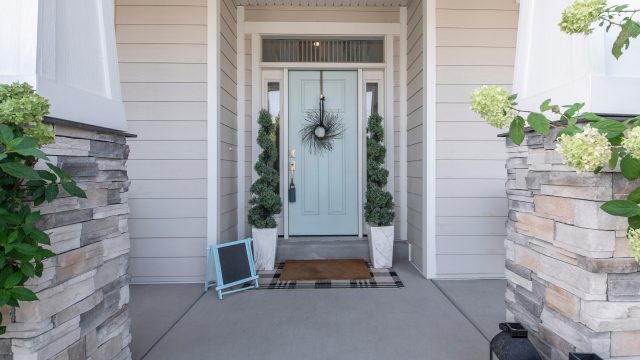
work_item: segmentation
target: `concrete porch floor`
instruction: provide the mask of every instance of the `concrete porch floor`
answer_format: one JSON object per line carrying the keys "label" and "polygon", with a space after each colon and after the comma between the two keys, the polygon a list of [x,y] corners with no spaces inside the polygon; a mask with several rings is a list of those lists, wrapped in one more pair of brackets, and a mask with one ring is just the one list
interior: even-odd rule
{"label": "concrete porch floor", "polygon": [[487,358],[489,341],[498,331],[498,325],[505,317],[504,296],[506,283],[502,280],[426,281],[409,263],[401,262],[394,266],[406,287],[402,289],[327,289],[295,290],[257,290],[230,295],[219,302],[212,290],[203,295],[201,284],[169,285],[135,285],[131,286],[132,350],[134,359],[214,359],[218,360],[271,359],[309,359],[356,360],[397,359],[401,360],[426,359],[466,360]]}

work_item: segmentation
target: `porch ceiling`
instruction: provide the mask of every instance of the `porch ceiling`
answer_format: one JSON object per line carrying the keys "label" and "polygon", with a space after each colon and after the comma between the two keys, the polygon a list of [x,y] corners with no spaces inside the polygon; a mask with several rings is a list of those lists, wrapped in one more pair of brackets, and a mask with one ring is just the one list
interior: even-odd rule
{"label": "porch ceiling", "polygon": [[233,0],[239,6],[307,6],[312,7],[321,6],[346,6],[350,7],[365,6],[387,6],[394,7],[407,5],[407,0]]}

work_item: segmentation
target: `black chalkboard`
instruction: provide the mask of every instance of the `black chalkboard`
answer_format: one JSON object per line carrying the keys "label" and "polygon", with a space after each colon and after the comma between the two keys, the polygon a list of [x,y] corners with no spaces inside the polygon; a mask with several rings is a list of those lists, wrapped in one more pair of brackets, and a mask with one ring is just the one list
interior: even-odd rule
{"label": "black chalkboard", "polygon": [[[219,299],[222,299],[223,295],[259,287],[258,276],[255,269],[251,246],[252,239],[246,239],[228,243],[211,245],[208,247],[207,264],[205,275],[204,291],[206,292],[210,286],[209,281],[212,269],[215,263],[216,272],[216,291]],[[225,290],[239,285],[243,285],[233,290]],[[247,282],[253,282],[253,285],[248,285]]]}
{"label": "black chalkboard", "polygon": [[221,274],[223,284],[229,284],[252,277],[251,265],[250,264],[245,243],[238,243],[233,245],[218,248]]}

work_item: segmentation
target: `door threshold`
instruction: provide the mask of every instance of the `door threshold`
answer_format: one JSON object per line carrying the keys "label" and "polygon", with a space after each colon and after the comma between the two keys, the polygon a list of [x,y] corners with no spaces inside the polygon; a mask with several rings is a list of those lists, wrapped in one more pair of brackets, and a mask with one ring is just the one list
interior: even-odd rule
{"label": "door threshold", "polygon": [[312,236],[289,236],[288,241],[296,242],[313,241],[360,241],[367,240],[367,236],[359,237],[356,235],[316,235]]}

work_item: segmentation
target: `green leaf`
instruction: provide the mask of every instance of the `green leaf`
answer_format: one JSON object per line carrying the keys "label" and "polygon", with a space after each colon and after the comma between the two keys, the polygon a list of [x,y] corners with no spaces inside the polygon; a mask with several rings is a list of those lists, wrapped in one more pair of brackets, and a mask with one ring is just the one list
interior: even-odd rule
{"label": "green leaf", "polygon": [[609,162],[609,168],[613,171],[616,167],[619,159],[619,155],[617,150],[613,151]]}
{"label": "green leaf", "polygon": [[538,113],[530,113],[527,118],[528,124],[537,132],[546,136],[549,135],[550,129],[550,123],[548,119],[542,114]]}
{"label": "green leaf", "polygon": [[511,94],[508,98],[508,100],[513,101],[517,99],[518,94]]}
{"label": "green leaf", "polygon": [[50,163],[46,163],[49,168],[61,179],[65,179],[69,178],[68,174],[64,171],[58,167]]}
{"label": "green leaf", "polygon": [[569,106],[565,112],[564,111],[563,116],[570,119],[571,118],[580,110],[584,107],[585,103],[574,103],[573,105]]}
{"label": "green leaf", "polygon": [[24,149],[17,149],[12,152],[14,152],[24,156],[30,156],[41,159],[48,160],[48,158],[45,153],[40,150],[36,148],[28,148]]}
{"label": "green leaf", "polygon": [[626,127],[623,122],[612,120],[604,119],[591,125],[592,127],[597,129],[609,139],[617,137],[624,133]]}
{"label": "green leaf", "polygon": [[640,216],[633,216],[635,217],[630,217],[628,218],[628,222],[629,226],[633,229],[640,229]]}
{"label": "green leaf", "polygon": [[606,119],[598,115],[594,113],[590,112],[586,112],[582,114],[582,116],[585,120],[592,121],[601,121]]}
{"label": "green leaf", "polygon": [[46,170],[36,170],[40,177],[44,180],[46,180],[52,182],[56,182],[58,178],[54,173]]}
{"label": "green leaf", "polygon": [[42,231],[38,229],[34,228],[29,234],[29,237],[34,241],[41,244],[46,244],[46,245],[50,244],[50,239],[48,235]]}
{"label": "green leaf", "polygon": [[550,105],[551,99],[546,99],[540,106],[540,111],[543,112],[547,111],[553,108]]}
{"label": "green leaf", "polygon": [[65,191],[67,191],[70,195],[81,198],[86,198],[86,193],[80,188],[72,181],[67,181],[62,183],[62,187],[63,187]]}
{"label": "green leaf", "polygon": [[39,180],[40,178],[37,172],[32,168],[27,166],[20,162],[9,162],[0,164],[0,167],[3,171],[12,176],[18,178],[30,180]]}
{"label": "green leaf", "polygon": [[636,159],[629,155],[627,155],[621,160],[620,164],[622,175],[628,180],[635,180],[640,177],[640,161]]}
{"label": "green leaf", "polygon": [[18,243],[14,245],[14,249],[25,256],[33,256],[37,253],[38,249],[31,245],[24,243]]}
{"label": "green leaf", "polygon": [[525,137],[524,126],[525,128],[525,120],[521,116],[517,116],[511,123],[509,131],[509,136],[514,143],[518,145],[522,144]]}
{"label": "green leaf", "polygon": [[39,220],[41,216],[38,210],[34,212],[31,212],[25,219],[25,224],[30,225],[32,225]]}
{"label": "green leaf", "polygon": [[11,289],[22,281],[23,276],[21,272],[12,272],[7,278],[4,283],[4,288],[9,289]]}
{"label": "green leaf", "polygon": [[572,136],[576,134],[581,132],[582,130],[578,127],[574,125],[570,125],[560,130],[557,135],[556,139],[560,137],[561,135],[565,134],[569,136]]}
{"label": "green leaf", "polygon": [[30,149],[39,147],[37,142],[34,138],[25,136],[26,137],[21,137],[13,139],[13,140],[7,145],[13,149]]}
{"label": "green leaf", "polygon": [[628,49],[630,43],[630,39],[638,37],[640,34],[640,25],[636,22],[629,18],[628,18],[622,23],[620,32],[617,37],[613,44],[612,49],[612,53],[617,60],[622,54],[624,50]]}
{"label": "green leaf", "polygon": [[23,274],[28,277],[33,277],[35,274],[35,269],[33,265],[27,262],[22,262],[20,266],[20,268]]}
{"label": "green leaf", "polygon": [[9,143],[12,139],[13,141],[13,133],[11,129],[7,126],[3,124],[0,124],[0,142],[4,144]]}
{"label": "green leaf", "polygon": [[602,210],[611,215],[625,217],[632,217],[640,215],[639,213],[640,207],[635,203],[631,201],[627,200],[612,200],[603,204],[601,207]]}
{"label": "green leaf", "polygon": [[59,189],[57,184],[51,184],[45,188],[45,198],[47,202],[51,202],[52,201],[56,198],[59,192]]}
{"label": "green leaf", "polygon": [[0,307],[6,305],[9,300],[11,296],[11,294],[9,291],[2,289],[0,289]]}
{"label": "green leaf", "polygon": [[11,289],[11,294],[14,299],[21,301],[34,301],[38,299],[34,292],[29,289],[22,287],[18,287]]}
{"label": "green leaf", "polygon": [[640,187],[639,187],[634,190],[628,195],[627,200],[631,201],[637,204],[640,204]]}

